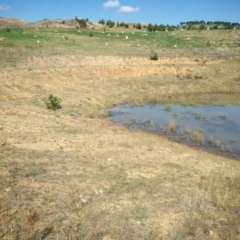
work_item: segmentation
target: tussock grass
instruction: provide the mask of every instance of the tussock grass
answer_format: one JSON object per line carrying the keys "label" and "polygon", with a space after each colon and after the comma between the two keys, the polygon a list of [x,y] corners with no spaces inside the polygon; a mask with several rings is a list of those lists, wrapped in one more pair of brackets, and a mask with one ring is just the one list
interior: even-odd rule
{"label": "tussock grass", "polygon": [[173,120],[172,119],[169,123],[169,124],[168,128],[170,132],[174,132],[176,127],[175,121]]}
{"label": "tussock grass", "polygon": [[[221,240],[230,236],[231,238],[238,235],[239,217],[239,205],[240,195],[239,193],[240,187],[239,175],[228,176],[223,173],[212,172],[208,177],[201,177],[199,188],[194,191],[183,194],[179,201],[179,203],[182,208],[191,210],[189,216],[184,221],[176,232],[168,235],[169,239],[187,239],[190,237],[197,239],[211,239],[212,235],[219,236]],[[228,220],[215,220],[216,213]],[[226,224],[228,225],[222,228],[222,224]]]}
{"label": "tussock grass", "polygon": [[191,137],[193,141],[197,143],[199,145],[203,145],[204,143],[204,137],[201,133],[199,129],[195,129],[193,132]]}

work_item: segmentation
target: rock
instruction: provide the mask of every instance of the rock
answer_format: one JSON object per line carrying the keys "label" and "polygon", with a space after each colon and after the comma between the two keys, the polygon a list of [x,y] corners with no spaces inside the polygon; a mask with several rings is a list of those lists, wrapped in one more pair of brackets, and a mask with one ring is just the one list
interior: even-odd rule
{"label": "rock", "polygon": [[87,203],[87,200],[82,198],[81,201],[83,204]]}

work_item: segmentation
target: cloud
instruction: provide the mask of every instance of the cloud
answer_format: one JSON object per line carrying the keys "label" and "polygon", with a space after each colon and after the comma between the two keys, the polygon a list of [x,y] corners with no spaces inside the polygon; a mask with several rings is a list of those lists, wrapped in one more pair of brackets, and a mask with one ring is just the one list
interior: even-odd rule
{"label": "cloud", "polygon": [[9,10],[10,7],[8,5],[2,4],[4,5],[0,4],[0,10],[6,11]]}
{"label": "cloud", "polygon": [[118,11],[118,12],[123,13],[124,13],[139,12],[140,10],[141,9],[137,7],[135,8],[134,8],[130,6],[121,6]]}
{"label": "cloud", "polygon": [[103,4],[104,7],[119,7],[120,5],[119,1],[117,0],[110,0],[104,3]]}

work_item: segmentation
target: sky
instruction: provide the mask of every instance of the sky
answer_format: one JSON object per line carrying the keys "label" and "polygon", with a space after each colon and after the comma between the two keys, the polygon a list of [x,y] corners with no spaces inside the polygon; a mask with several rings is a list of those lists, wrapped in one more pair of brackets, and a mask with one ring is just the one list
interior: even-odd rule
{"label": "sky", "polygon": [[181,22],[192,21],[221,21],[236,22],[240,23],[240,0],[0,0],[0,17],[17,18],[23,19],[32,22],[45,19],[72,19],[76,17],[81,18],[88,19],[93,22],[97,22],[101,19],[123,22],[133,22],[159,24],[164,24],[177,25]]}

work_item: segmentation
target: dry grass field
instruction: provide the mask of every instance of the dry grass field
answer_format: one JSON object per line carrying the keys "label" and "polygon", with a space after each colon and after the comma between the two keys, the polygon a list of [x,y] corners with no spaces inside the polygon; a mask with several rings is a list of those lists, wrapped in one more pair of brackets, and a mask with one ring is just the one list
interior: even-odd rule
{"label": "dry grass field", "polygon": [[[88,30],[79,32],[75,28],[39,27],[31,26],[24,29],[14,28],[8,33],[5,28],[0,29],[0,129],[0,239],[101,239],[105,240],[128,239],[144,239],[148,240],[161,239],[240,239],[240,162],[235,161],[170,141],[163,137],[148,133],[129,130],[106,120],[108,113],[107,109],[121,103],[135,103],[156,102],[168,99],[172,101],[188,101],[188,95],[198,93],[217,93],[240,94],[240,37],[240,30],[226,31],[177,31],[173,33],[144,33],[144,30],[132,33],[132,29],[122,34],[123,29],[106,29],[105,33],[98,29],[93,30],[94,37],[89,37]],[[47,109],[44,102],[50,93],[62,99],[62,109],[55,111]],[[158,62],[149,60],[151,49],[159,54]],[[205,47],[208,40],[213,44],[210,48]],[[125,34],[129,35],[129,41],[124,40]]]}

